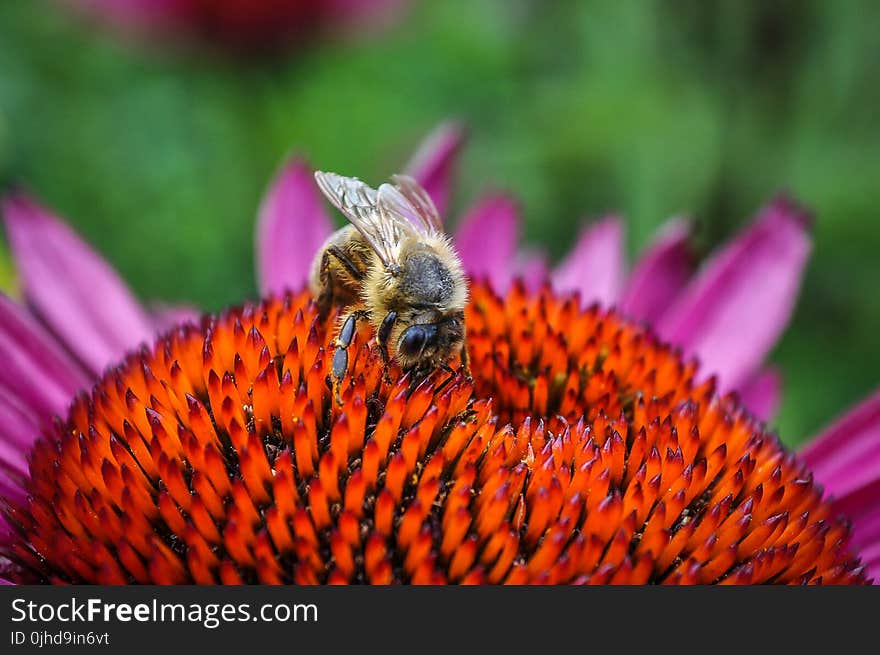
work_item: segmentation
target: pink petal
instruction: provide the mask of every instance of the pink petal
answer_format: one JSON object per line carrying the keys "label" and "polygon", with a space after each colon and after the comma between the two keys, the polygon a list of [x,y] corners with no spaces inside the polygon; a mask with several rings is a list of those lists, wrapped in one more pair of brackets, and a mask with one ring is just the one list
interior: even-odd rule
{"label": "pink petal", "polygon": [[852,544],[868,571],[868,575],[880,582],[880,389],[847,413],[800,450],[800,456],[817,481],[833,499],[833,509],[846,516],[852,523]]}
{"label": "pink petal", "polygon": [[155,330],[160,333],[164,332],[184,323],[189,323],[198,324],[202,314],[201,310],[189,305],[172,305],[156,304],[150,308],[152,322]]}
{"label": "pink petal", "polygon": [[36,413],[30,408],[20,402],[17,397],[6,389],[0,388],[0,436],[0,440],[21,449],[23,453],[29,449],[41,431],[47,424],[41,425],[43,417]]}
{"label": "pink petal", "polygon": [[426,189],[433,201],[441,217],[445,216],[449,202],[452,175],[464,137],[464,131],[460,125],[453,123],[444,123],[433,130],[424,140],[405,168],[408,174],[414,178]]}
{"label": "pink petal", "polygon": [[22,278],[24,293],[41,317],[70,350],[93,372],[101,372],[106,365],[119,359],[129,350],[152,337],[152,330],[147,317],[129,290],[111,267],[58,218],[23,195],[17,194],[4,199],[3,208],[10,244]]}
{"label": "pink petal", "polygon": [[521,253],[517,266],[517,276],[522,279],[527,289],[534,290],[539,289],[542,284],[549,280],[549,268],[546,256],[542,253],[538,252]]}
{"label": "pink petal", "polygon": [[[830,494],[840,499],[874,481],[880,480],[880,392],[879,390],[833,424],[801,450],[801,456],[816,478]],[[880,504],[880,495],[876,500]]]}
{"label": "pink petal", "polygon": [[876,494],[880,492],[880,490],[875,490],[875,496],[869,507],[862,513],[858,515],[858,519],[855,527],[858,537],[859,542],[863,544],[872,544],[880,546],[880,503],[878,503]]}
{"label": "pink petal", "polygon": [[6,441],[0,441],[0,468],[23,477],[27,472],[26,451]]}
{"label": "pink petal", "polygon": [[692,271],[693,257],[689,247],[689,225],[685,220],[675,219],[666,224],[659,232],[653,243],[638,261],[629,279],[621,301],[621,310],[632,317],[653,323],[658,319],[685,286]]}
{"label": "pink petal", "polygon": [[852,549],[860,556],[869,576],[874,578],[875,583],[880,582],[880,476],[875,476],[874,480],[848,493],[842,497],[833,499],[833,509],[847,518],[850,522],[852,531],[850,544]]}
{"label": "pink petal", "polygon": [[26,456],[34,442],[41,435],[40,419],[28,408],[21,406],[19,402],[4,390],[0,390],[0,436],[0,468],[4,467],[8,470],[13,470],[24,476],[28,469]]}
{"label": "pink petal", "polygon": [[553,273],[553,286],[558,292],[578,291],[584,304],[596,302],[609,306],[617,302],[621,291],[624,274],[623,233],[621,221],[615,217],[608,217],[584,229],[575,246]]}
{"label": "pink petal", "polygon": [[657,325],[658,332],[665,339],[682,347],[688,355],[698,354],[703,373],[718,375],[722,391],[735,387],[756,370],[790,319],[811,245],[807,232],[807,220],[804,213],[785,200],[777,200],[764,209],[751,227],[707,263]]}
{"label": "pink petal", "polygon": [[853,534],[853,543],[859,547],[871,544],[880,544],[880,477],[868,484],[841,498],[834,498],[833,509],[848,519],[851,523]]}
{"label": "pink petal", "polygon": [[[2,510],[3,506],[7,504],[11,504],[20,506],[25,504],[27,499],[27,493],[25,488],[25,484],[26,477],[0,466],[0,560],[2,560],[2,548],[4,544],[2,543],[3,531],[7,530],[10,526],[7,518]],[[2,568],[0,568],[0,575],[2,575]]]}
{"label": "pink petal", "polygon": [[279,294],[288,289],[298,290],[307,283],[313,258],[332,231],[332,224],[315,183],[311,169],[301,159],[293,159],[286,164],[270,186],[259,210],[256,240],[256,252],[259,286],[262,295]]}
{"label": "pink petal", "polygon": [[24,481],[28,474],[27,456],[33,444],[41,435],[41,429],[38,424],[40,418],[33,415],[30,410],[19,405],[17,400],[0,388],[0,452],[0,516],[2,516],[2,500],[7,499],[19,502],[24,499]]}
{"label": "pink petal", "polygon": [[866,576],[874,585],[880,584],[880,543],[875,543],[859,552],[862,564],[865,568]]}
{"label": "pink petal", "polygon": [[65,411],[75,392],[88,386],[88,379],[78,365],[64,352],[50,335],[22,308],[5,295],[0,294],[0,362],[0,393],[7,393],[16,398],[35,415],[45,417]]}
{"label": "pink petal", "polygon": [[499,293],[505,292],[513,277],[519,224],[518,209],[512,200],[499,194],[484,198],[468,212],[460,224],[455,239],[456,246],[467,273],[474,279],[487,279]]}
{"label": "pink petal", "polygon": [[739,389],[740,399],[743,405],[762,421],[768,421],[774,416],[779,404],[782,387],[782,378],[778,368],[772,367],[763,369],[743,383]]}

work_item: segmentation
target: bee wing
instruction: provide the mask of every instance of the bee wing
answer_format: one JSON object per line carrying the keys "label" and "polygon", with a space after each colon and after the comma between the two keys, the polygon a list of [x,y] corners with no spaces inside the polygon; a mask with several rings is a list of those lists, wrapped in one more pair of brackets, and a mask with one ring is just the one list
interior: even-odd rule
{"label": "bee wing", "polygon": [[384,184],[379,187],[378,194],[378,203],[381,210],[391,219],[395,219],[406,223],[421,234],[428,235],[443,233],[443,225],[433,201],[423,187],[411,177],[404,175],[393,175],[391,178],[394,184]]}
{"label": "bee wing", "polygon": [[359,231],[365,240],[380,258],[386,267],[398,261],[400,239],[408,231],[412,234],[412,228],[402,220],[391,216],[380,208],[379,193],[356,178],[341,176],[337,174],[317,171],[315,175],[316,182],[323,193],[331,202]]}

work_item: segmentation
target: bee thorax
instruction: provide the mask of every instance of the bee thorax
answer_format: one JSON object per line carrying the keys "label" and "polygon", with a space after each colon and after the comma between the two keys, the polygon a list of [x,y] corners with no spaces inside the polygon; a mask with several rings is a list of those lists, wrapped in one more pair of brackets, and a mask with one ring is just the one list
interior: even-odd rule
{"label": "bee thorax", "polygon": [[438,305],[446,303],[452,298],[454,290],[454,279],[450,271],[435,253],[428,251],[421,251],[414,253],[406,259],[399,283],[399,293],[411,302]]}

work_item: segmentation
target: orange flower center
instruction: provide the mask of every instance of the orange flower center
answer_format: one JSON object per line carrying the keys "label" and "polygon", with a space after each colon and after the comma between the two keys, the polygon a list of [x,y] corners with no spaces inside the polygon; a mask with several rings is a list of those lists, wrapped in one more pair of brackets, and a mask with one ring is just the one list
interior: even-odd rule
{"label": "orange flower center", "polygon": [[804,467],[729,397],[716,396],[711,382],[695,383],[696,368],[643,329],[599,308],[580,310],[577,298],[558,298],[547,290],[531,295],[518,285],[502,300],[484,285],[475,284],[466,318],[472,381],[439,372],[415,381],[392,366],[386,375],[366,327],[356,336],[340,407],[328,386],[334,323],[320,323],[307,293],[272,299],[174,330],[149,350],[134,354],[73,403],[68,419],[36,446],[32,455],[29,506],[9,511],[22,533],[8,551],[22,581],[180,583],[394,583],[648,583],[865,582],[859,562],[847,551],[848,527],[833,515]]}

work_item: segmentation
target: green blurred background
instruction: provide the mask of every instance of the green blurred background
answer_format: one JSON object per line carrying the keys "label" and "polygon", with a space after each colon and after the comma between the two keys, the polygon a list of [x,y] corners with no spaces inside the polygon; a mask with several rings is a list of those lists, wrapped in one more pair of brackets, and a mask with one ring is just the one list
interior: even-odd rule
{"label": "green blurred background", "polygon": [[[630,256],[636,255],[662,221],[681,212],[699,219],[697,242],[704,253],[739,229],[761,203],[780,190],[788,190],[816,212],[814,252],[794,321],[772,358],[784,371],[787,392],[777,423],[785,442],[798,443],[879,384],[880,178],[880,3],[811,1],[641,2],[452,1],[415,3],[396,26],[378,36],[257,61],[170,52],[126,43],[35,0],[4,0],[0,5],[0,184],[22,183],[63,215],[116,266],[142,299],[191,302],[212,310],[255,295],[252,235],[256,207],[269,180],[287,153],[303,153],[314,165],[377,180],[400,168],[422,136],[439,122],[451,118],[465,122],[471,135],[459,170],[453,216],[486,187],[510,189],[523,201],[526,239],[560,257],[583,221],[614,210],[627,217]],[[0,256],[0,277],[5,288],[14,287],[14,271],[5,251]]]}

